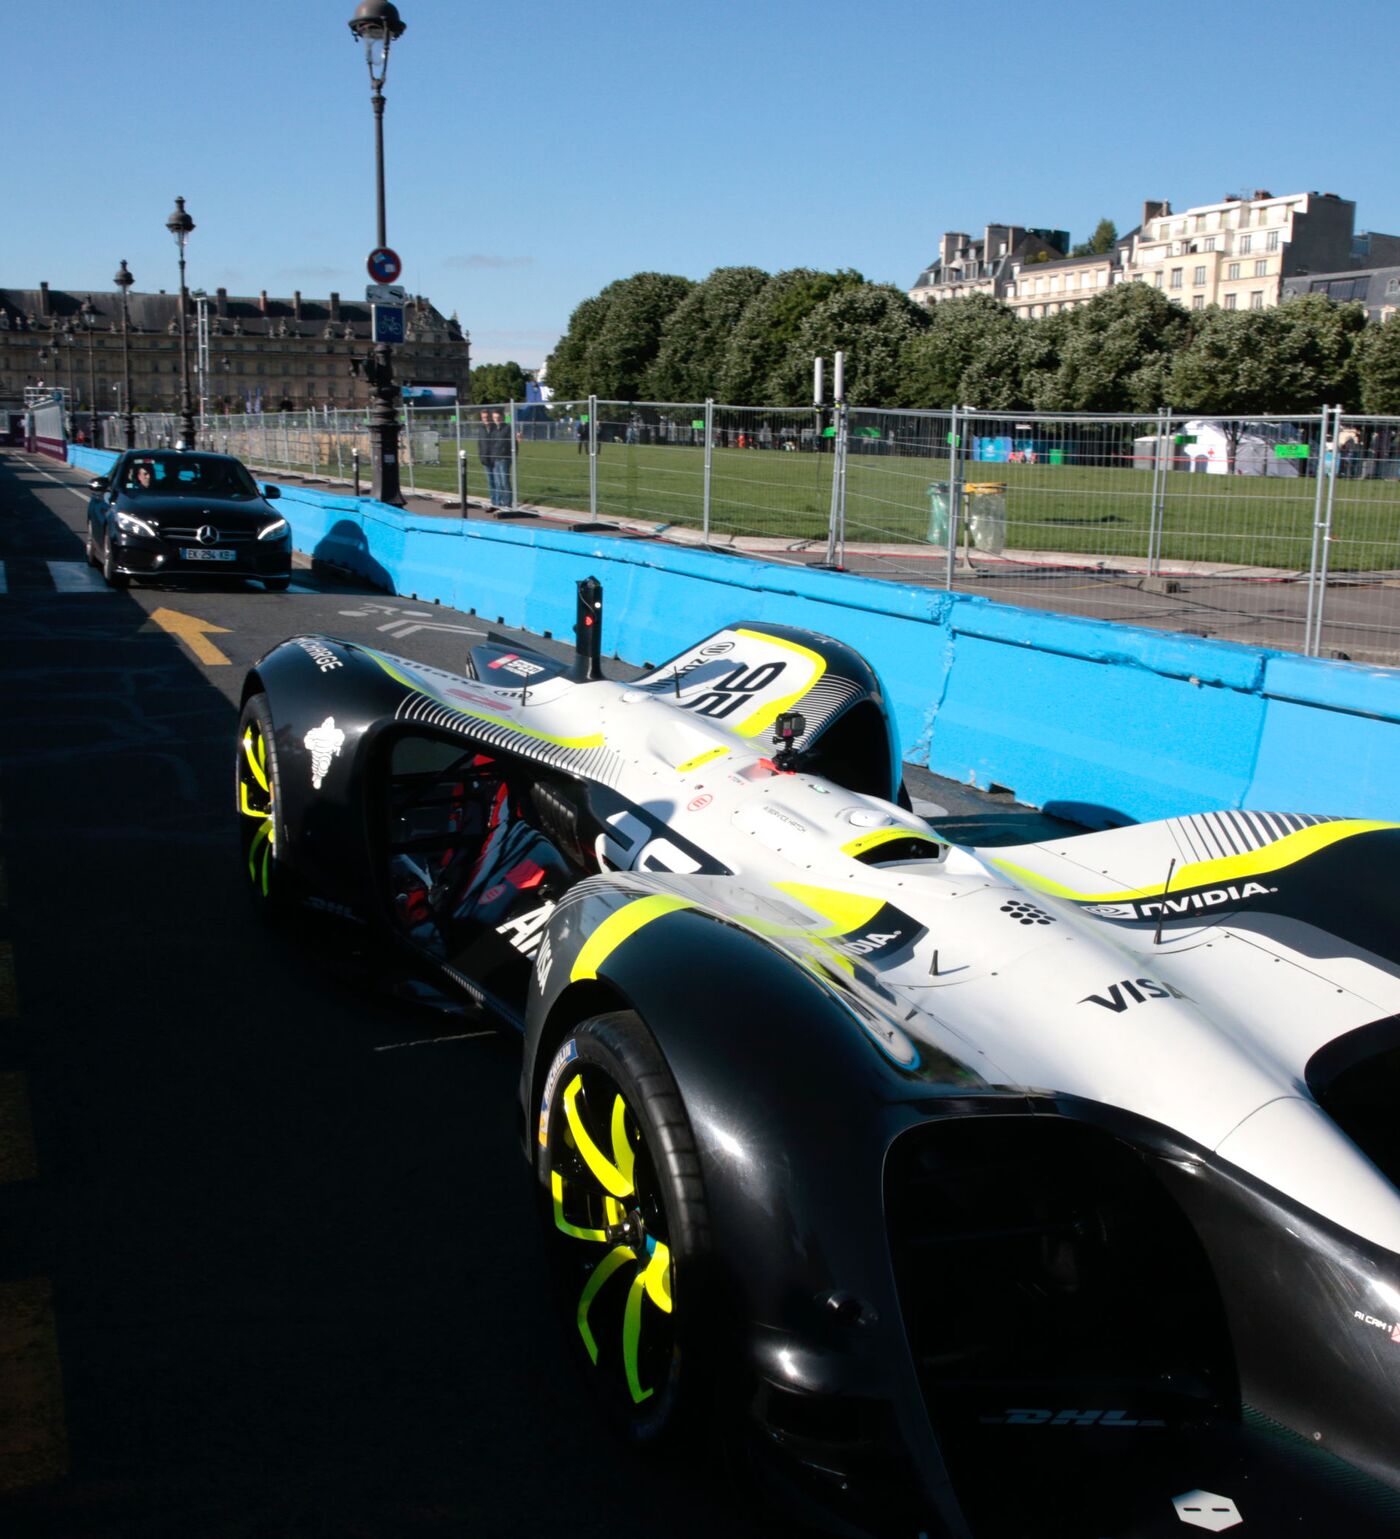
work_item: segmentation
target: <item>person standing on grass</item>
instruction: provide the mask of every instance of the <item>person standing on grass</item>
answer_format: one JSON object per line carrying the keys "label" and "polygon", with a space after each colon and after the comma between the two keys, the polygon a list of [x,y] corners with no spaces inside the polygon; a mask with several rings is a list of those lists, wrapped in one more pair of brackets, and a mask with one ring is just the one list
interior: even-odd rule
{"label": "person standing on grass", "polygon": [[492,501],[497,508],[510,508],[513,502],[510,483],[511,425],[505,423],[501,411],[493,411],[491,415],[491,430],[493,457],[488,467],[488,472],[491,482]]}
{"label": "person standing on grass", "polygon": [[491,414],[485,410],[479,413],[480,427],[477,438],[476,449],[487,480],[487,502],[493,509],[496,505],[495,492],[495,477],[493,471],[495,452],[495,439],[491,422]]}

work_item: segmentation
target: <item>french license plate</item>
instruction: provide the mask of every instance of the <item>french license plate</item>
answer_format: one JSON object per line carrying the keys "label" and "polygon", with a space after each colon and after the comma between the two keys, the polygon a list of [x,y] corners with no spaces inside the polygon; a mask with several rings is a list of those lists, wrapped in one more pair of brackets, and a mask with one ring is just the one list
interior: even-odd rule
{"label": "french license plate", "polygon": [[236,552],[232,550],[193,548],[181,548],[181,555],[183,559],[190,560],[215,561],[230,561],[235,559]]}

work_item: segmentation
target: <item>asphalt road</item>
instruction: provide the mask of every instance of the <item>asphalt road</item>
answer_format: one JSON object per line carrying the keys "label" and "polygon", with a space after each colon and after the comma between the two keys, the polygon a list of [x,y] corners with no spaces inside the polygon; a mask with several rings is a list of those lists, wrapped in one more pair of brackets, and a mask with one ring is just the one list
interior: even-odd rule
{"label": "asphalt road", "polygon": [[[566,1534],[617,1539],[783,1533],[770,1518],[748,1527],[745,1499],[701,1457],[656,1470],[625,1451],[596,1422],[552,1324],[529,1173],[513,1132],[518,1042],[373,996],[263,929],[249,913],[232,830],[232,754],[243,668],[289,633],[324,630],[455,669],[486,622],[300,571],[290,595],[206,586],[108,592],[82,558],[86,476],[34,456],[0,455],[0,1198],[0,1535],[67,1539]],[[1037,816],[913,776],[913,792],[948,809],[943,825],[1007,839],[1034,835]]]}
{"label": "asphalt road", "polygon": [[[517,1042],[366,996],[267,934],[249,915],[235,859],[229,787],[242,667],[297,629],[371,638],[395,651],[457,666],[478,621],[304,575],[291,596],[215,589],[103,591],[82,560],[82,475],[14,453],[0,459],[0,853],[8,898],[0,928],[0,1535],[13,1536],[362,1536],[563,1534],[617,1538],[753,1533],[713,1468],[653,1471],[627,1455],[597,1424],[561,1352],[547,1301],[530,1181],[512,1126]],[[224,628],[206,635],[227,662],[204,662],[151,617],[172,610]]]}

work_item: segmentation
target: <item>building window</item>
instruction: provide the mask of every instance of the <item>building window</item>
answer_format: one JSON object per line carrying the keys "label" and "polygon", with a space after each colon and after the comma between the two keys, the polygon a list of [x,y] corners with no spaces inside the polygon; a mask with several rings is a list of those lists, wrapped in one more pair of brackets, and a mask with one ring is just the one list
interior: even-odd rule
{"label": "building window", "polygon": [[1204,309],[1204,298],[1201,294],[1192,297],[1192,309],[1198,311]]}
{"label": "building window", "polygon": [[1202,244],[1202,249],[1207,252],[1212,252],[1216,250],[1216,237],[1210,236],[1205,238]]}
{"label": "building window", "polygon": [[1269,251],[1276,251],[1279,249],[1280,237],[1279,231],[1269,231],[1266,237],[1266,249]]}
{"label": "building window", "polygon": [[1385,294],[1393,294],[1400,293],[1400,277],[1393,277],[1387,280]]}
{"label": "building window", "polygon": [[1255,262],[1254,273],[1255,277],[1267,275],[1269,265],[1266,259],[1260,259]]}
{"label": "building window", "polygon": [[1242,253],[1246,254],[1250,252],[1252,248],[1252,235],[1246,233],[1241,236],[1239,249]]}
{"label": "building window", "polygon": [[1201,286],[1205,284],[1206,280],[1206,267],[1203,265],[1199,265],[1194,268],[1193,283],[1196,286]]}
{"label": "building window", "polygon": [[1224,308],[1228,311],[1234,311],[1237,307],[1237,295],[1233,293],[1225,295]]}
{"label": "building window", "polygon": [[1233,262],[1228,265],[1227,274],[1228,279],[1238,279],[1241,275],[1241,264],[1238,262]]}
{"label": "building window", "polygon": [[1262,291],[1252,291],[1250,295],[1250,309],[1263,309],[1263,295]]}
{"label": "building window", "polygon": [[1170,280],[1170,286],[1173,290],[1182,288],[1183,269],[1178,268],[1171,271]]}

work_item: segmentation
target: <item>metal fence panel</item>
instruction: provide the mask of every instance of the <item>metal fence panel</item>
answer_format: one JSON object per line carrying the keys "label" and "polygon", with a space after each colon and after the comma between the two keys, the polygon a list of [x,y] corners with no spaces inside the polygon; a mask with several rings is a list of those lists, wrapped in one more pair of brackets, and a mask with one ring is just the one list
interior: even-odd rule
{"label": "metal fence panel", "polygon": [[[405,410],[401,441],[405,488],[457,495],[463,472],[470,502],[592,518],[645,521],[677,538],[737,545],[766,560],[840,564],[852,571],[985,595],[1018,604],[1285,649],[1400,665],[1400,419],[1351,415],[1332,407],[1310,416],[1209,418],[1164,410],[1142,416],[767,408],[703,403],[611,402],[594,400]],[[370,438],[364,410],[208,416],[200,431],[202,446],[235,454],[258,470],[351,482],[359,458],[367,488]],[[137,444],[173,447],[179,426],[173,412],[137,416]],[[109,447],[122,446],[120,418],[101,424]]]}

